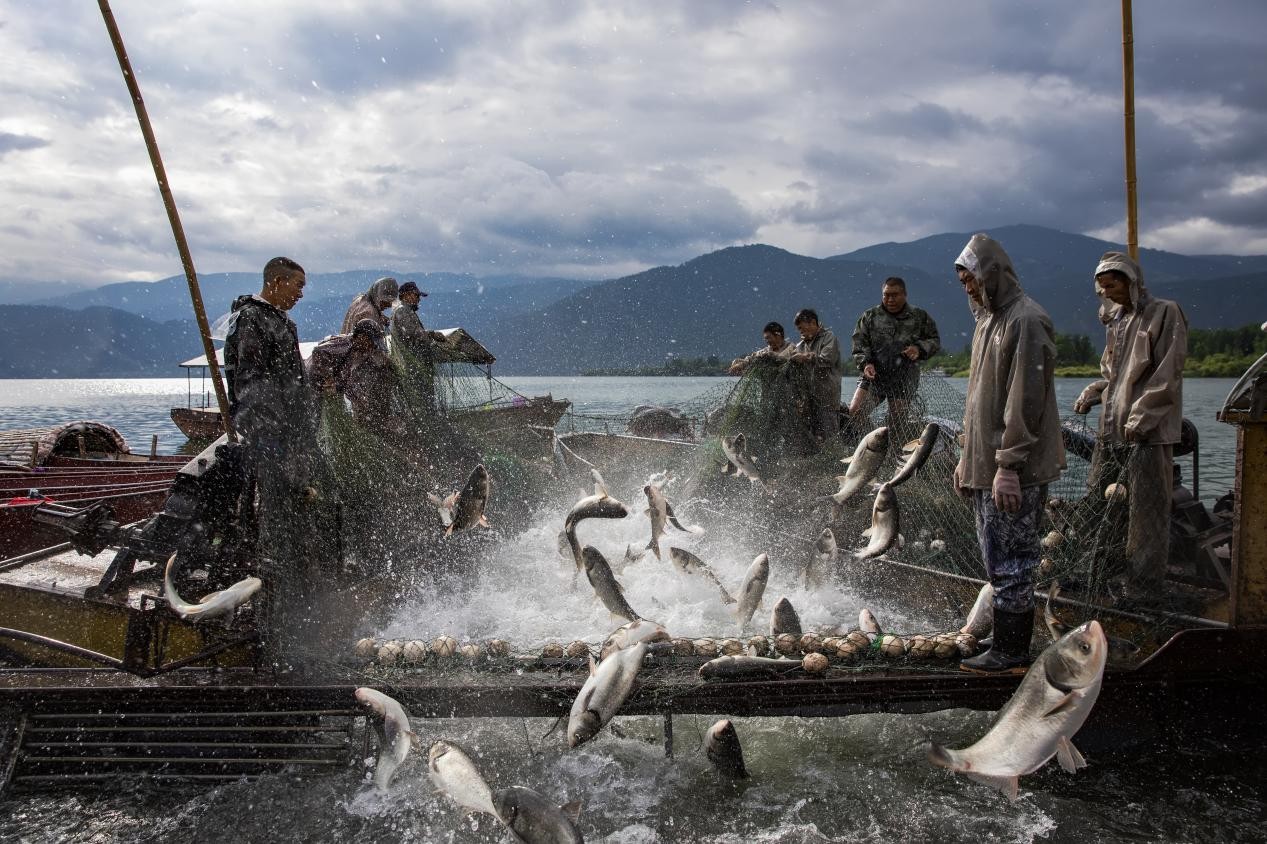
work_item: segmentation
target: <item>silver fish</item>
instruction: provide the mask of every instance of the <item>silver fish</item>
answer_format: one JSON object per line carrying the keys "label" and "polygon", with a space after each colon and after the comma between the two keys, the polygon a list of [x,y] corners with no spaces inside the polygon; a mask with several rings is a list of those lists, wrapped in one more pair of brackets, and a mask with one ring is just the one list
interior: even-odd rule
{"label": "silver fish", "polygon": [[984,638],[993,628],[993,608],[994,588],[990,583],[986,583],[980,590],[960,632],[970,634],[978,639]]}
{"label": "silver fish", "polygon": [[648,643],[642,642],[630,648],[620,650],[612,654],[596,667],[591,657],[589,674],[570,710],[567,733],[568,746],[574,748],[594,737],[617,713],[630,694],[648,649]]}
{"label": "silver fish", "polygon": [[754,676],[778,676],[801,667],[801,660],[763,657],[750,655],[729,655],[715,658],[703,664],[698,671],[702,679],[729,679]]}
{"label": "silver fish", "polygon": [[200,621],[230,614],[247,601],[262,587],[262,581],[259,577],[249,576],[224,589],[207,594],[195,604],[188,603],[179,596],[173,582],[173,576],[177,554],[173,554],[169,559],[164,569],[163,596],[167,603],[182,619]]}
{"label": "silver fish", "polygon": [[940,443],[944,447],[941,429],[936,423],[930,422],[925,428],[914,449],[906,458],[904,464],[888,483],[891,487],[895,487],[912,477],[926,463]]}
{"label": "silver fish", "polygon": [[864,608],[859,611],[858,627],[871,641],[875,641],[879,637],[883,635],[883,630],[873,613],[868,608]]}
{"label": "silver fish", "polygon": [[870,483],[877,473],[887,454],[889,432],[887,427],[882,426],[867,434],[859,443],[852,457],[845,459],[849,464],[844,475],[837,476],[836,480],[840,483],[840,489],[831,496],[833,502],[839,506],[847,502],[851,497]]}
{"label": "silver fish", "polygon": [[898,541],[900,524],[897,496],[889,484],[883,484],[878,491],[873,506],[871,527],[862,535],[869,538],[868,545],[862,550],[855,553],[855,558],[860,559],[872,558],[884,553]]}
{"label": "silver fish", "polygon": [[577,570],[583,569],[582,550],[576,535],[576,529],[580,522],[590,518],[599,518],[614,519],[628,517],[628,511],[623,503],[610,496],[597,470],[591,470],[595,483],[595,490],[593,495],[583,498],[575,504],[565,519],[564,529],[565,537],[571,549]]}
{"label": "silver fish", "polygon": [[606,560],[600,552],[592,546],[586,546],[583,550],[583,564],[586,576],[598,597],[609,611],[632,622],[641,618],[628,603]]}
{"label": "silver fish", "polygon": [[764,483],[751,456],[747,454],[747,445],[746,436],[742,433],[731,436],[725,436],[721,438],[722,449],[727,461],[722,473],[747,477],[752,484],[764,489]]}
{"label": "silver fish", "polygon": [[763,553],[757,556],[749,567],[747,571],[739,592],[738,604],[736,608],[736,616],[741,628],[749,623],[757,607],[760,603],[768,582],[769,574],[769,564],[768,555]]}
{"label": "silver fish", "polygon": [[654,552],[657,558],[661,559],[659,544],[660,537],[664,535],[666,524],[671,524],[680,531],[691,533],[700,532],[700,530],[683,526],[674,513],[670,503],[664,495],[662,489],[652,484],[646,484],[643,489],[648,501],[648,508],[647,512],[651,521],[651,539],[646,548]]}
{"label": "silver fish", "polygon": [[815,542],[814,555],[808,559],[803,575],[803,586],[807,589],[821,584],[826,573],[831,571],[839,557],[839,550],[834,533],[830,527],[825,527]]}
{"label": "silver fish", "polygon": [[711,568],[695,555],[683,549],[675,547],[670,547],[669,552],[671,560],[676,568],[684,574],[704,577],[714,583],[720,591],[723,604],[733,604],[738,602],[727,591]]}
{"label": "silver fish", "polygon": [[372,688],[364,687],[356,689],[354,696],[358,706],[367,713],[378,737],[379,751],[373,776],[374,785],[381,790],[387,789],[395,773],[406,758],[412,746],[416,745],[417,739],[411,729],[404,709],[396,700]]}
{"label": "silver fish", "polygon": [[802,629],[799,616],[787,597],[781,597],[774,607],[771,616],[770,635],[775,636],[786,633],[798,636],[802,635]]}
{"label": "silver fish", "polygon": [[445,536],[479,525],[485,527],[489,526],[484,510],[491,495],[491,480],[486,468],[479,463],[472,472],[463,488],[442,500],[433,495],[427,496],[439,511],[442,521],[446,524]]}
{"label": "silver fish", "polygon": [[631,647],[642,642],[657,643],[670,641],[670,637],[665,628],[657,623],[644,619],[637,619],[618,628],[607,637],[600,649],[600,661],[616,651]]}
{"label": "silver fish", "polygon": [[1108,650],[1105,633],[1097,621],[1090,621],[1067,634],[1047,648],[1029,669],[1015,693],[1002,708],[990,730],[977,742],[965,749],[955,750],[932,744],[928,752],[929,761],[999,789],[1011,800],[1016,800],[1019,777],[1034,772],[1056,756],[1063,769],[1071,773],[1087,764],[1071,741],[1089,715],[1099,694]]}
{"label": "silver fish", "polygon": [[458,745],[445,741],[437,741],[430,749],[428,760],[429,775],[436,787],[461,806],[472,811],[498,815],[493,804],[491,790],[468,755]]}
{"label": "silver fish", "polygon": [[722,719],[713,724],[706,733],[704,745],[707,757],[720,774],[731,779],[746,779],[749,775],[745,767],[741,745],[733,723],[727,719]]}
{"label": "silver fish", "polygon": [[520,786],[512,786],[495,792],[492,796],[492,803],[499,818],[520,840],[529,844],[583,844],[583,838],[576,824],[580,810],[579,800],[559,807],[535,790]]}

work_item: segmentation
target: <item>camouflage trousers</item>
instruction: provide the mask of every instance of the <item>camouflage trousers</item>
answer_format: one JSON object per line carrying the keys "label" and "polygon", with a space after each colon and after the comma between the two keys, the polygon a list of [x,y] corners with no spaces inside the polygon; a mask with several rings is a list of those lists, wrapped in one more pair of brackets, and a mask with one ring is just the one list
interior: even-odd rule
{"label": "camouflage trousers", "polygon": [[1047,493],[1047,485],[1023,487],[1020,511],[1013,513],[1002,512],[995,504],[990,490],[972,490],[977,535],[989,579],[995,591],[993,605],[996,610],[1014,613],[1030,612],[1034,606],[1034,572],[1040,561],[1039,529]]}

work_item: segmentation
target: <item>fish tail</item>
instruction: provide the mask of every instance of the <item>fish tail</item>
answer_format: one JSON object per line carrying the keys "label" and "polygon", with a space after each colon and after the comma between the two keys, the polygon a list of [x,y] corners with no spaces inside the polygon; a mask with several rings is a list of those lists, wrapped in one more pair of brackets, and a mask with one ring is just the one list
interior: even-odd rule
{"label": "fish tail", "polygon": [[933,765],[953,770],[957,767],[951,751],[935,742],[931,742],[927,752],[928,761]]}
{"label": "fish tail", "polygon": [[649,542],[646,547],[647,550],[651,550],[655,555],[657,559],[662,559],[661,553],[657,539],[653,537]]}

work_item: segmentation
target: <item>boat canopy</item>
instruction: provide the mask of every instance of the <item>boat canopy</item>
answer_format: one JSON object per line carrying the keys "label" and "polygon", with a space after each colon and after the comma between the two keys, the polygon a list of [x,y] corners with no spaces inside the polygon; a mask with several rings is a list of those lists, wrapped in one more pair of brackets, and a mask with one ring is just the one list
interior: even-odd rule
{"label": "boat canopy", "polygon": [[[481,365],[490,365],[496,362],[495,356],[485,347],[462,328],[449,328],[438,330],[444,337],[444,341],[436,343],[436,360],[441,363],[467,363]],[[179,367],[188,369],[207,368],[207,356],[203,354],[178,364]],[[313,341],[306,341],[299,344],[301,354],[305,361],[309,358],[317,342]],[[224,351],[221,347],[216,352],[217,361],[220,366],[224,366]]]}

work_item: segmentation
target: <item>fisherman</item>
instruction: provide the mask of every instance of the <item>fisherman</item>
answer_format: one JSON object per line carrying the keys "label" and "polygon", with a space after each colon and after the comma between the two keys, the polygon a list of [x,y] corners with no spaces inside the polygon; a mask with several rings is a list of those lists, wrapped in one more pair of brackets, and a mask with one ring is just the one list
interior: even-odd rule
{"label": "fisherman", "polygon": [[1096,404],[1104,404],[1090,478],[1091,488],[1101,496],[1112,480],[1110,466],[1123,467],[1129,512],[1129,524],[1126,551],[1130,566],[1127,591],[1130,596],[1146,598],[1162,594],[1169,551],[1173,447],[1181,438],[1183,373],[1187,347],[1187,319],[1177,302],[1153,298],[1145,286],[1141,265],[1122,252],[1106,252],[1094,270],[1095,289],[1101,300],[1099,316],[1106,328],[1106,343],[1101,362],[1101,378],[1085,388],[1073,405],[1076,413],[1087,414]]}
{"label": "fisherman", "polygon": [[408,281],[399,287],[400,304],[393,309],[390,321],[390,330],[393,352],[404,364],[405,376],[409,385],[418,389],[423,407],[430,410],[435,408],[434,364],[435,360],[434,343],[444,341],[443,333],[425,330],[418,314],[420,299],[429,294],[420,290],[416,282]]}
{"label": "fisherman", "polygon": [[[867,420],[876,406],[887,400],[890,424],[904,418],[910,399],[917,394],[920,377],[919,361],[928,359],[940,350],[939,334],[936,324],[927,311],[908,305],[905,279],[893,276],[883,282],[881,304],[864,311],[858,320],[852,335],[852,354],[861,375],[849,407],[849,420]],[[868,424],[858,424],[860,434],[871,428]],[[892,437],[894,444],[902,442],[900,437]]]}
{"label": "fisherman", "polygon": [[781,364],[790,358],[796,348],[785,339],[785,330],[780,323],[771,321],[763,328],[763,338],[766,345],[747,355],[733,360],[728,370],[729,375],[741,375],[751,366],[759,361],[767,361]]}
{"label": "fisherman", "polygon": [[398,298],[399,292],[397,280],[390,277],[383,277],[374,282],[368,290],[355,297],[347,310],[340,330],[340,334],[351,334],[357,323],[363,319],[371,319],[382,329],[386,330],[388,326],[388,318],[382,313]]}
{"label": "fisherman", "polygon": [[260,554],[259,573],[265,583],[266,595],[263,629],[268,630],[267,643],[275,659],[294,637],[305,610],[304,598],[329,552],[319,518],[320,458],[316,446],[316,426],[312,398],[300,352],[296,327],[286,314],[302,297],[307,278],[304,269],[290,258],[276,257],[265,264],[261,293],[241,296],[234,301],[224,351],[231,420],[250,455],[256,488],[255,504]]}
{"label": "fisherman", "polygon": [[840,408],[842,368],[839,343],[831,329],[821,325],[817,313],[806,307],[796,314],[794,322],[801,338],[789,360],[809,368],[809,385],[803,412],[814,440],[820,447],[838,433]]}
{"label": "fisherman", "polygon": [[976,319],[963,430],[964,449],[952,481],[958,492],[973,502],[979,543],[993,591],[993,642],[989,650],[960,664],[966,670],[984,673],[1019,672],[1028,663],[1035,608],[1033,573],[1041,558],[1038,535],[1048,484],[1059,478],[1065,459],[1053,379],[1056,349],[1052,322],[1044,309],[1024,293],[1012,263],[1001,244],[982,233],[972,237],[954,264]]}
{"label": "fisherman", "polygon": [[350,334],[333,335],[322,340],[313,350],[307,366],[307,374],[316,394],[345,396],[351,404],[354,418],[365,427],[380,434],[401,435],[404,429],[400,416],[392,412],[392,389],[394,378],[390,363],[382,348],[383,330],[374,320],[367,318],[357,322]]}

